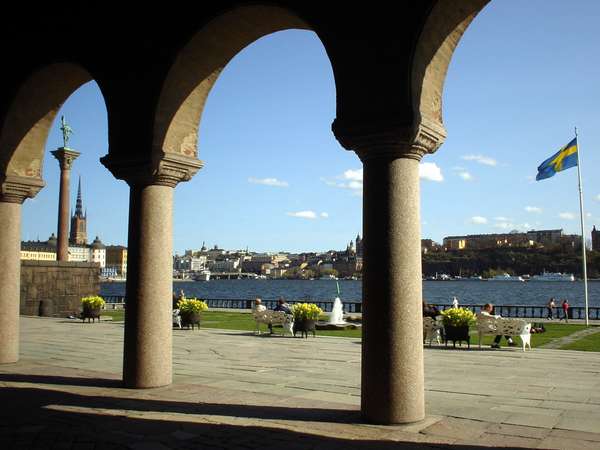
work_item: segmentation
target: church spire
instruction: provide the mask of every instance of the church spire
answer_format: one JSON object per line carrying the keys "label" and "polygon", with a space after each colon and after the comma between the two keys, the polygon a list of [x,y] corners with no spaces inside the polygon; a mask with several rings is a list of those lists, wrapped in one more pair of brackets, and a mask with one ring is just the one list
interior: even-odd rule
{"label": "church spire", "polygon": [[81,187],[81,176],[79,176],[78,189],[76,204],[75,216],[79,218],[83,218],[83,208],[82,204]]}

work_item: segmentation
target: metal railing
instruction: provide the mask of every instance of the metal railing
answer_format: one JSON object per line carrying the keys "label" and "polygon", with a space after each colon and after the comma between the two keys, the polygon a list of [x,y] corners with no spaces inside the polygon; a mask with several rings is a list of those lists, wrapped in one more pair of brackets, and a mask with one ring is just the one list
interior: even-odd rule
{"label": "metal railing", "polygon": [[[209,308],[238,309],[246,309],[251,310],[254,303],[254,299],[210,299],[202,299],[207,302]],[[291,300],[287,303],[291,305],[306,302],[317,304],[324,312],[331,312],[333,305],[333,301],[329,300]],[[108,309],[114,309],[118,305],[124,305],[126,302],[124,296],[103,296]],[[343,308],[345,313],[362,313],[361,302],[355,300],[353,301],[343,301]],[[273,309],[277,304],[277,299],[262,299],[262,304],[268,309]]]}
{"label": "metal railing", "polygon": [[[533,318],[546,319],[548,316],[548,310],[546,306],[518,305],[494,305],[494,313],[503,317],[516,318]],[[585,308],[580,306],[569,306],[568,315],[568,319],[585,319]],[[600,307],[588,307],[588,318],[592,320],[600,320]],[[484,304],[469,305],[471,304],[462,304],[458,307],[470,309],[474,314],[480,311]],[[563,310],[557,306],[554,310],[553,318],[564,318]],[[452,307],[452,305],[442,304],[432,304],[441,310],[447,309]]]}
{"label": "metal railing", "polygon": [[[518,305],[495,305],[495,313],[504,317],[515,318],[534,318],[545,319],[549,315],[546,306]],[[255,299],[210,299],[204,299],[210,308],[235,309],[246,309],[251,310]],[[307,302],[317,304],[324,312],[331,312],[333,305],[333,301],[329,300],[289,300],[289,304],[294,304]],[[343,308],[345,313],[362,313],[362,302],[355,300],[343,301]],[[125,305],[125,296],[103,296],[104,299],[109,309],[114,309],[119,305]],[[580,306],[569,306],[569,319],[585,319],[585,308]],[[592,320],[600,320],[600,307],[588,307],[588,318]],[[460,307],[467,308],[476,313],[480,311],[484,304],[461,304]],[[262,302],[267,309],[273,309],[277,304],[277,299],[263,299]],[[562,309],[558,307],[554,309],[554,318],[562,318],[563,314]],[[449,304],[431,304],[441,310],[447,309],[453,306]]]}

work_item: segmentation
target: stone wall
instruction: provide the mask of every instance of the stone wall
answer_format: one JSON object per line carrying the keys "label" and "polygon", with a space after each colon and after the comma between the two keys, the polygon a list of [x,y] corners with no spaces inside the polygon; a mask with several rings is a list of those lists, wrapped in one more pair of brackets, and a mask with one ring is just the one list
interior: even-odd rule
{"label": "stone wall", "polygon": [[85,296],[94,295],[99,295],[100,287],[99,277],[100,269],[97,264],[69,262],[47,261],[22,261],[21,268],[21,282],[20,313],[24,315],[36,315],[62,317],[79,314],[80,308],[80,299]]}

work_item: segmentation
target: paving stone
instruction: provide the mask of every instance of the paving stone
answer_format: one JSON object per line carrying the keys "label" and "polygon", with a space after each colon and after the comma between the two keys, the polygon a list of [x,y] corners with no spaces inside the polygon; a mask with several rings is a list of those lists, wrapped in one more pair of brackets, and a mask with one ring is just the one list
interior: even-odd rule
{"label": "paving stone", "polygon": [[506,424],[492,424],[487,428],[486,432],[490,434],[496,434],[521,437],[526,437],[538,439],[542,439],[550,434],[550,430],[543,428],[538,428],[529,426],[525,426]]}
{"label": "paving stone", "polygon": [[343,448],[391,448],[411,443],[412,448],[435,448],[439,445],[497,445],[557,447],[584,442],[580,448],[600,448],[600,436],[595,432],[600,419],[600,354],[537,349],[526,353],[505,348],[501,351],[425,349],[426,403],[429,422],[389,427],[360,424],[360,348],[356,339],[330,338],[300,339],[256,336],[242,332],[204,329],[193,333],[174,333],[174,385],[156,389],[136,390],[120,388],[123,325],[103,323],[88,327],[53,319],[22,318],[22,360],[17,364],[0,366],[0,403],[15,405],[12,410],[0,410],[0,447],[6,439],[24,448],[35,447],[36,442],[49,448],[70,448],[92,444],[97,448],[216,448]]}
{"label": "paving stone", "polygon": [[445,418],[422,430],[421,433],[426,435],[447,437],[459,439],[475,439],[484,433],[489,425],[484,422],[451,418]]}

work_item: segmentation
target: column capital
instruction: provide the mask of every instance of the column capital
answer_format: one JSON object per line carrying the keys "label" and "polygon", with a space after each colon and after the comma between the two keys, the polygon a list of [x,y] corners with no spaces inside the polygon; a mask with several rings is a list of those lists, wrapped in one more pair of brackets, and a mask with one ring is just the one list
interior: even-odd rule
{"label": "column capital", "polygon": [[3,202],[22,204],[26,198],[34,198],[45,185],[44,181],[40,178],[36,178],[17,176],[6,176],[0,185],[0,201]]}
{"label": "column capital", "polygon": [[434,153],[445,140],[446,132],[442,124],[436,121],[423,118],[414,126],[410,126],[398,124],[384,123],[373,126],[353,126],[343,125],[336,119],[332,126],[334,134],[343,147],[356,153],[362,161],[381,158],[408,158],[420,161],[425,154]]}
{"label": "column capital", "polygon": [[75,159],[80,156],[80,153],[72,149],[70,149],[65,147],[61,147],[56,150],[50,152],[59,162],[61,170],[70,170]]}
{"label": "column capital", "polygon": [[149,159],[128,159],[106,155],[99,160],[117,179],[121,179],[125,181],[130,185],[160,185],[174,187],[180,182],[189,181],[203,166],[203,162],[197,159],[187,157],[173,153],[162,153]]}

